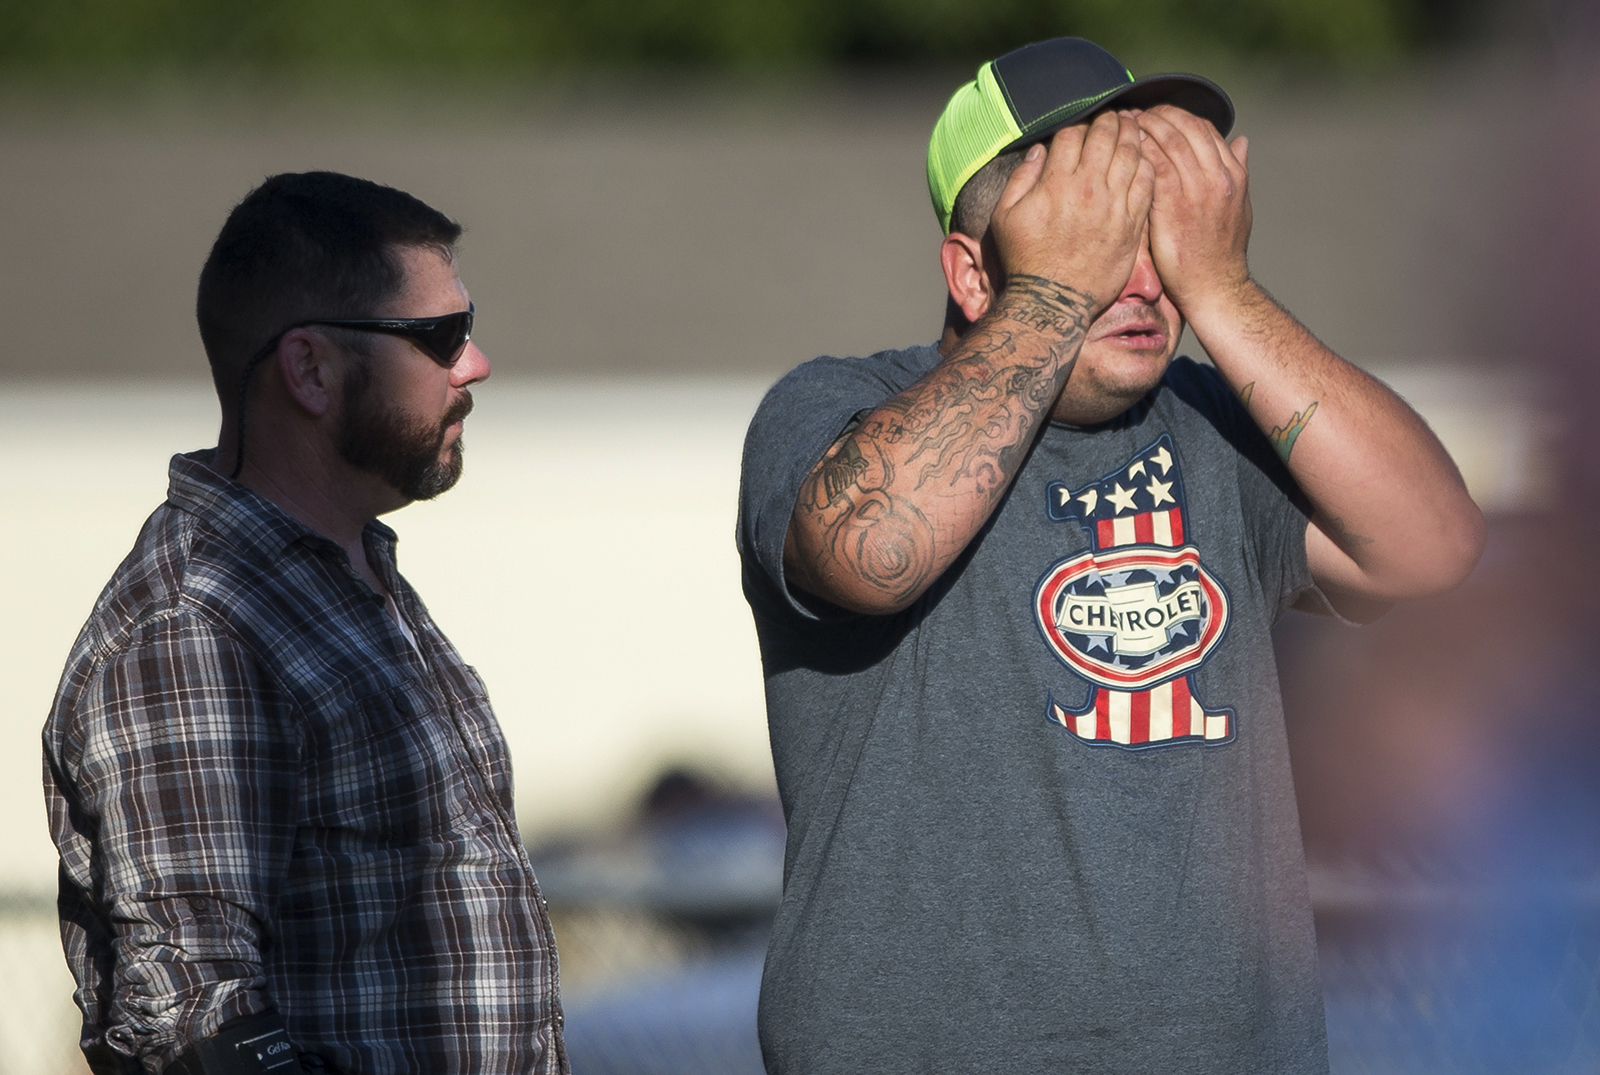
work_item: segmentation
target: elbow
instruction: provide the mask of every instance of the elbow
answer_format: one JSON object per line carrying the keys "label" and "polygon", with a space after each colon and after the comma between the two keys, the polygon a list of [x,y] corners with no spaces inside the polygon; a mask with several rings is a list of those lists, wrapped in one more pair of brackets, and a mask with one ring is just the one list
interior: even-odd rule
{"label": "elbow", "polygon": [[786,570],[791,585],[844,611],[867,616],[885,616],[901,612],[915,603],[927,589],[926,583],[909,590],[886,586],[877,580],[848,571],[817,572],[813,570],[794,571],[791,564]]}
{"label": "elbow", "polygon": [[1394,598],[1411,598],[1437,595],[1453,589],[1465,582],[1481,558],[1487,541],[1487,522],[1482,512],[1474,502],[1464,496],[1461,504],[1435,528],[1432,538],[1424,543],[1406,576],[1393,594]]}
{"label": "elbow", "polygon": [[1442,528],[1434,548],[1434,568],[1429,579],[1429,593],[1441,593],[1461,585],[1470,575],[1481,558],[1487,542],[1487,521],[1482,511],[1470,498],[1462,497],[1463,501],[1450,524]]}
{"label": "elbow", "polygon": [[834,603],[847,610],[858,614],[870,616],[885,616],[900,612],[911,606],[921,595],[922,591],[898,597],[874,592],[866,588],[858,587],[846,592],[841,592],[837,598],[830,598]]}
{"label": "elbow", "polygon": [[848,539],[817,548],[791,525],[785,544],[785,573],[791,586],[849,612],[871,616],[892,615],[909,607],[920,598],[938,575],[930,554],[916,543],[894,540],[881,534],[861,533],[842,535]]}

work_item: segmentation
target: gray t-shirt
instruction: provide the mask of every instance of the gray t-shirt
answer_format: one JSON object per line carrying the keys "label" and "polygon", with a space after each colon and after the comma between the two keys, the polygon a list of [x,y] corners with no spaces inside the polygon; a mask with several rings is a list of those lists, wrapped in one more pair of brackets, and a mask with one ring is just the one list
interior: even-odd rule
{"label": "gray t-shirt", "polygon": [[939,359],[931,346],[855,359],[818,358],[774,386],[755,415],[745,444],[738,533],[746,591],[760,635],[773,755],[789,828],[784,891],[762,982],[760,1030],[768,1071],[785,1075],[932,1073],[1327,1073],[1325,1036],[1312,922],[1269,628],[1312,585],[1303,546],[1308,514],[1284,466],[1214,370],[1180,358],[1148,398],[1106,427],[1047,426],[991,522],[946,574],[907,611],[879,618],[820,610],[785,587],[783,539],[802,478],[849,422],[922,377]]}

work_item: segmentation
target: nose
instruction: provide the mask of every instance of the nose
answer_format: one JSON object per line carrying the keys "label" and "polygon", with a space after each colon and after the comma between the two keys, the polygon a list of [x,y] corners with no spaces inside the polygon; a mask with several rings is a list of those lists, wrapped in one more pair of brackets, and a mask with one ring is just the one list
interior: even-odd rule
{"label": "nose", "polygon": [[1155,269],[1147,238],[1141,247],[1128,282],[1118,297],[1118,301],[1136,299],[1148,305],[1155,305],[1164,294],[1164,286]]}
{"label": "nose", "polygon": [[468,341],[464,350],[454,365],[450,369],[452,386],[460,388],[464,388],[487,379],[491,371],[489,360],[475,342]]}

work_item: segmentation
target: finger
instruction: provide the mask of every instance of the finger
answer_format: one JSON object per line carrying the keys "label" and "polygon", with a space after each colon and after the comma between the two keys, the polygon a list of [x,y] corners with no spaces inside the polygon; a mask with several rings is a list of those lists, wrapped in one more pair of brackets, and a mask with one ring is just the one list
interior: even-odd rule
{"label": "finger", "polygon": [[1098,177],[1106,177],[1113,156],[1119,143],[1122,120],[1115,112],[1105,112],[1097,116],[1089,126],[1083,141],[1083,149],[1075,171]]}
{"label": "finger", "polygon": [[1233,156],[1241,168],[1247,168],[1247,159],[1249,147],[1249,140],[1247,136],[1241,135],[1236,137],[1228,144]]}
{"label": "finger", "polygon": [[1197,161],[1206,169],[1230,168],[1235,163],[1224,142],[1211,122],[1175,106],[1167,105],[1165,118],[1179,130],[1194,149]]}
{"label": "finger", "polygon": [[1118,140],[1107,173],[1108,181],[1114,190],[1124,190],[1133,179],[1142,161],[1140,146],[1141,129],[1131,117],[1119,116]]}
{"label": "finger", "polygon": [[1081,155],[1083,140],[1086,132],[1082,125],[1060,129],[1051,136],[1047,143],[1042,143],[1037,147],[1044,152],[1038,186],[1057,187],[1073,171]]}
{"label": "finger", "polygon": [[1146,138],[1141,144],[1141,157],[1151,165],[1155,185],[1177,184],[1181,188],[1181,180],[1174,164],[1156,139],[1146,132]]}
{"label": "finger", "polygon": [[1012,173],[997,203],[997,211],[1002,213],[1011,209],[1037,185],[1047,162],[1047,153],[1043,144],[1035,144],[1029,148],[1022,161]]}
{"label": "finger", "polygon": [[1187,191],[1192,190],[1199,179],[1201,169],[1192,147],[1181,131],[1169,121],[1168,117],[1154,110],[1149,110],[1138,121],[1149,137],[1147,148],[1153,142],[1167,162],[1164,167],[1159,160],[1153,161],[1163,182],[1175,181]]}
{"label": "finger", "polygon": [[1148,218],[1153,201],[1156,178],[1156,168],[1148,158],[1141,155],[1136,171],[1129,188],[1127,205],[1130,216],[1136,219],[1146,219],[1148,228]]}

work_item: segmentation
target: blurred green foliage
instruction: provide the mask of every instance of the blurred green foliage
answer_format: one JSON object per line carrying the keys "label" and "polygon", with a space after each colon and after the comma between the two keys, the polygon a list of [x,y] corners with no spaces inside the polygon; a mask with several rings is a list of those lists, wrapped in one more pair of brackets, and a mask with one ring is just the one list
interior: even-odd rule
{"label": "blurred green foliage", "polygon": [[1063,34],[1087,35],[1120,54],[1145,55],[1197,50],[1340,63],[1395,57],[1429,41],[1443,0],[0,0],[0,70],[22,71],[425,71],[447,76],[579,66],[666,65],[741,69],[880,61],[980,61],[1028,41]]}

